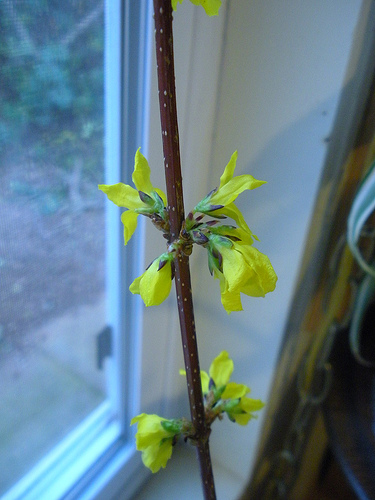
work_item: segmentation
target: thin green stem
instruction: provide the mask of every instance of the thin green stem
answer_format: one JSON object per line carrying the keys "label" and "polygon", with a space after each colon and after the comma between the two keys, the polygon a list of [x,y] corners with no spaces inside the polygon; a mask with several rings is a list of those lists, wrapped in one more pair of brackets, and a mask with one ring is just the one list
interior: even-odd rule
{"label": "thin green stem", "polygon": [[[155,33],[159,97],[162,136],[170,229],[170,243],[179,238],[181,228],[185,217],[184,210],[177,113],[175,82],[171,0],[154,0]],[[175,258],[175,279],[179,317],[191,416],[194,427],[204,495],[205,500],[215,500],[216,496],[209,447],[209,428],[206,423],[205,418],[200,376],[200,372],[192,296],[189,263],[189,257],[181,253]]]}

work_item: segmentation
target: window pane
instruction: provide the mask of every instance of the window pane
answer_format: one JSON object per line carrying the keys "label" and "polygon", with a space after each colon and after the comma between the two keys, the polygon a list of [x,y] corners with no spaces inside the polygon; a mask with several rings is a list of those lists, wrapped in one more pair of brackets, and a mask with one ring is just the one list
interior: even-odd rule
{"label": "window pane", "polygon": [[24,474],[106,398],[104,372],[97,367],[96,338],[105,325],[104,197],[98,195],[97,184],[104,181],[103,135],[103,2],[87,0],[6,0],[0,4],[0,345],[0,495]]}

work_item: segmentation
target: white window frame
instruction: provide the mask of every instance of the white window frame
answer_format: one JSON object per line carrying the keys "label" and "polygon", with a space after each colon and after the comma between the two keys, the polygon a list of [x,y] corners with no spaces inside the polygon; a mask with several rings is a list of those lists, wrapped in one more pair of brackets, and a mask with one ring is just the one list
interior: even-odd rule
{"label": "white window frame", "polygon": [[[108,203],[106,216],[107,230],[108,304],[108,321],[113,331],[113,354],[106,364],[108,379],[108,398],[5,494],[0,500],[77,500],[112,499],[127,484],[126,493],[122,493],[122,498],[130,497],[149,474],[142,464],[140,454],[135,450],[134,429],[129,428],[130,418],[140,412],[140,392],[142,313],[140,300],[126,292],[132,279],[141,272],[143,252],[142,231],[138,232],[124,253],[120,209]],[[134,154],[139,145],[146,151],[148,112],[151,24],[151,0],[105,0],[105,100],[106,160],[107,170],[106,183],[124,182],[130,183]]]}

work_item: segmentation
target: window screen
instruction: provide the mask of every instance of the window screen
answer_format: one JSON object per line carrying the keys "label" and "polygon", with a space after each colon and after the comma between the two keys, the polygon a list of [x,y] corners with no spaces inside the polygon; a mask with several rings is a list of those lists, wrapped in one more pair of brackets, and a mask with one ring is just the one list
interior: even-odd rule
{"label": "window screen", "polygon": [[104,197],[98,195],[97,184],[104,182],[103,81],[103,3],[90,0],[3,0],[0,4],[0,318],[0,495],[10,487],[100,404],[106,397],[104,372],[97,367],[97,336],[105,325]]}

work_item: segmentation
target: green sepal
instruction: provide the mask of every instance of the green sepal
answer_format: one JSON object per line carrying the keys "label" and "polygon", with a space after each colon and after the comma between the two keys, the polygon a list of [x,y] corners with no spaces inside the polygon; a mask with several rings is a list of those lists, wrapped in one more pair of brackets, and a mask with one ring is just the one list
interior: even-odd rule
{"label": "green sepal", "polygon": [[221,396],[225,390],[226,386],[222,386],[217,388],[216,386],[212,388],[212,390],[214,395],[215,401],[218,401],[221,397]]}
{"label": "green sepal", "polygon": [[183,422],[179,419],[172,419],[170,420],[165,420],[161,422],[161,426],[168,432],[175,435],[181,433]]}
{"label": "green sepal", "polygon": [[221,234],[216,234],[216,232],[217,228],[213,228],[207,235],[210,241],[210,247],[213,249],[219,247],[232,248],[234,245],[232,241],[227,237]]}
{"label": "green sepal", "polygon": [[165,208],[164,205],[163,199],[161,197],[158,193],[158,192],[154,190],[151,194],[154,201],[154,211],[162,216],[162,212],[163,213]]}
{"label": "green sepal", "polygon": [[208,265],[211,276],[214,274],[214,268],[217,268],[218,270],[218,263],[216,259],[213,256],[209,250],[208,253]]}
{"label": "green sepal", "polygon": [[232,399],[224,403],[223,407],[223,411],[225,411],[229,413],[236,413],[236,410],[240,410],[240,413],[243,413],[243,410],[238,407],[238,406],[240,402],[240,398],[238,399]]}

